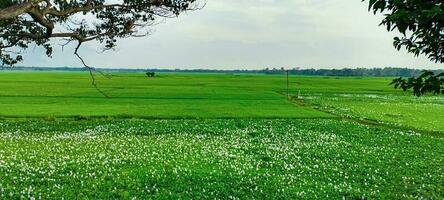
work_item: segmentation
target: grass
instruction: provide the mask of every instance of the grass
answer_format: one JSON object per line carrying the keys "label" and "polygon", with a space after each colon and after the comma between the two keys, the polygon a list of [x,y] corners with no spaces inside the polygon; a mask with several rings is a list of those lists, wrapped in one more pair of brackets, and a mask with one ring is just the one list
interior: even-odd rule
{"label": "grass", "polygon": [[444,132],[444,117],[440,117],[444,111],[444,101],[442,97],[429,97],[417,98],[397,90],[388,85],[390,78],[371,78],[355,77],[349,78],[327,77],[310,77],[290,76],[290,94],[300,94],[304,103],[287,101],[285,76],[275,75],[203,74],[164,73],[155,78],[149,79],[142,73],[114,73],[111,79],[98,77],[99,87],[112,98],[106,99],[91,86],[91,79],[87,73],[71,72],[1,72],[0,79],[0,117],[13,118],[31,117],[50,118],[68,117],[79,118],[132,118],[155,119],[262,118],[333,118],[339,116],[371,120],[386,124],[429,131]]}
{"label": "grass", "polygon": [[[99,78],[99,87],[113,98],[106,99],[90,85],[90,78],[86,73],[46,72],[0,72],[0,176],[0,199],[50,199],[54,198],[77,199],[442,199],[444,195],[444,116],[444,99],[441,95],[417,98],[389,87],[390,78],[351,78],[290,76],[292,100],[287,100],[285,76],[275,75],[193,74],[163,73],[152,79],[145,78],[143,74],[114,73],[112,79]],[[373,123],[364,124],[360,121],[368,121]]]}
{"label": "grass", "polygon": [[297,118],[318,117],[323,118],[332,116],[308,107],[298,107],[289,102],[282,95],[281,77],[247,76],[225,75],[165,74],[153,79],[148,79],[142,74],[116,74],[111,80],[103,79],[99,80],[99,87],[113,98],[106,99],[90,85],[90,77],[84,73],[0,73],[0,104],[0,116],[11,117],[46,117],[101,116],[147,118],[248,118],[252,117],[267,118],[279,118],[284,117]]}
{"label": "grass", "polygon": [[325,96],[317,96],[307,97],[309,102],[319,105],[321,109],[336,115],[345,117],[363,119],[375,121],[384,124],[400,127],[405,127],[438,132],[444,132],[444,99],[439,97],[430,97],[414,98],[407,96],[379,95],[337,95],[335,96],[327,95]]}
{"label": "grass", "polygon": [[371,127],[352,122],[329,119],[318,120],[300,119],[242,119],[216,119],[212,120],[166,120],[58,121],[53,122],[35,121],[1,122],[0,140],[0,198],[56,198],[63,197],[69,199],[81,198],[104,199],[129,198],[146,199],[150,198],[169,199],[212,198],[223,199],[338,199],[342,198],[395,199],[419,198],[438,199],[443,198],[444,140],[410,131],[406,132]]}

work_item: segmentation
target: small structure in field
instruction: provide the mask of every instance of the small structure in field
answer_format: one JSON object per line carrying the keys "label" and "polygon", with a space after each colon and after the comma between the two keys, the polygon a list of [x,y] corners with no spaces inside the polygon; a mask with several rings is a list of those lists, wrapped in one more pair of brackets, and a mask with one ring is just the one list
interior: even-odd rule
{"label": "small structure in field", "polygon": [[147,72],[146,74],[148,78],[154,78],[155,76],[155,72]]}

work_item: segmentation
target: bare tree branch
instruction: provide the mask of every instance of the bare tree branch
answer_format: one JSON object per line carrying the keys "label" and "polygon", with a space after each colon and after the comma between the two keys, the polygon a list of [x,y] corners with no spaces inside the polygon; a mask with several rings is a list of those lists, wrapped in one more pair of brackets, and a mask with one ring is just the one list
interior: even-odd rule
{"label": "bare tree branch", "polygon": [[[96,72],[98,71],[94,68],[86,64],[86,63],[83,58],[79,55],[78,51],[80,48],[82,43],[83,42],[79,41],[78,44],[75,49],[74,53],[82,63],[84,66],[89,72],[90,76],[92,80],[92,83],[91,83],[95,89],[105,97],[108,98],[112,98],[97,86],[96,78],[94,74],[94,72]],[[104,73],[99,71],[99,73],[105,77],[109,78],[109,76],[104,74]]]}

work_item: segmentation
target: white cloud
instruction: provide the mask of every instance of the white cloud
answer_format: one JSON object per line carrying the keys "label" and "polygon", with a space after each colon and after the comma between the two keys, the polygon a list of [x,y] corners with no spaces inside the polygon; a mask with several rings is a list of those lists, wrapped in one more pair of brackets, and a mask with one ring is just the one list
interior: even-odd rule
{"label": "white cloud", "polygon": [[[145,38],[134,38],[121,41],[118,51],[99,54],[96,46],[92,44],[86,46],[82,52],[90,64],[102,67],[141,67],[196,68],[257,68],[266,66],[271,67],[327,67],[328,68],[390,66],[425,68],[444,66],[430,62],[424,57],[416,58],[404,52],[397,52],[392,45],[392,39],[395,33],[387,33],[384,27],[378,27],[381,17],[368,12],[366,3],[359,0],[346,1],[342,0],[208,0],[207,6],[202,10],[191,12],[181,16],[177,19],[171,19],[156,27],[153,35]],[[30,65],[55,66],[63,66],[67,65],[80,66],[79,62],[67,50],[63,54],[58,50],[53,59],[45,59],[40,51],[33,51],[25,64]]]}

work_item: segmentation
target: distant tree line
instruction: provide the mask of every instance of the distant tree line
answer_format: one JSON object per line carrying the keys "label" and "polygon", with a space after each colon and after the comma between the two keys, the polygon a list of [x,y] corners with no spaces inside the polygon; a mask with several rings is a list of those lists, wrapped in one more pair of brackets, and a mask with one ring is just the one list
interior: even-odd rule
{"label": "distant tree line", "polygon": [[[356,76],[379,77],[412,77],[421,75],[424,70],[418,69],[399,68],[388,67],[384,68],[357,68],[353,69],[349,68],[337,69],[302,69],[298,68],[288,69],[289,73],[293,75],[322,76]],[[101,68],[100,71],[107,72],[141,72],[146,73],[147,71],[155,73],[156,72],[172,72],[195,73],[214,73],[237,74],[265,74],[276,75],[285,73],[286,69],[282,68],[268,68],[257,70],[224,70],[202,69],[140,69],[110,68]],[[10,67],[0,68],[4,70],[25,71],[84,71],[84,68],[64,67],[27,67],[17,66],[15,67]],[[431,70],[436,74],[444,73],[444,70]]]}
{"label": "distant tree line", "polygon": [[[387,67],[385,68],[357,68],[353,69],[349,68],[337,69],[293,69],[289,70],[290,74],[300,75],[317,76],[358,76],[381,77],[408,77],[417,76],[421,74],[423,70],[416,69],[400,68],[395,68]],[[283,73],[284,69],[265,69],[262,73],[269,74],[278,74]],[[432,70],[436,73],[444,72],[444,70]]]}

